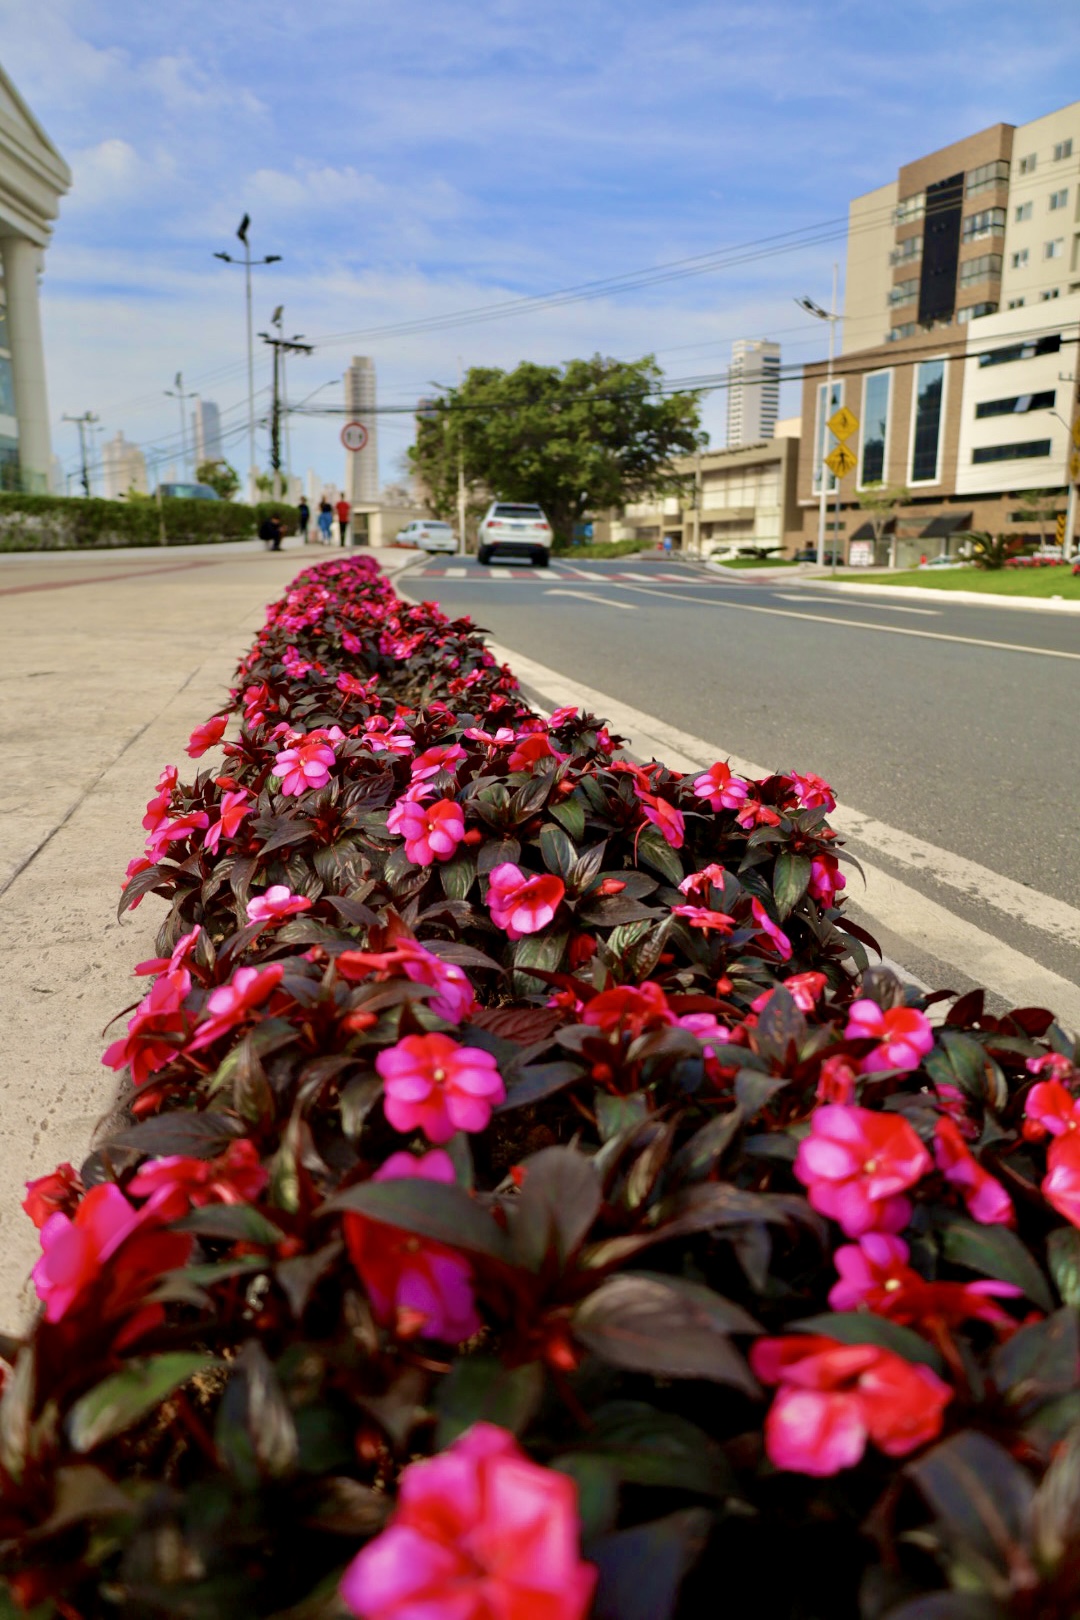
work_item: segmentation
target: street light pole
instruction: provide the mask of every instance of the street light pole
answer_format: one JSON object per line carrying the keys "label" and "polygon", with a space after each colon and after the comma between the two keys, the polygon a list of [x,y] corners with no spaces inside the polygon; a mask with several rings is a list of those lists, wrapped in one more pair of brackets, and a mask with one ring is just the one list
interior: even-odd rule
{"label": "street light pole", "polygon": [[[828,436],[827,419],[831,412],[835,338],[835,326],[837,319],[838,264],[834,261],[831,306],[828,312],[809,297],[797,298],[796,302],[805,312],[829,323],[829,342],[825,397],[825,403],[820,422],[820,443],[815,449],[820,448],[817,565],[824,567],[827,502],[827,469],[825,463],[825,453]],[[834,534],[834,557],[836,539]]]}
{"label": "street light pole", "polygon": [[250,216],[245,212],[236,233],[244,248],[244,259],[238,259],[226,252],[215,252],[213,256],[229,264],[243,265],[245,273],[246,326],[247,348],[248,396],[249,482],[254,476],[256,466],[255,435],[253,318],[252,311],[252,289],[251,272],[254,267],[280,262],[281,255],[271,254],[259,259],[252,259],[249,238]]}
{"label": "street light pole", "polygon": [[1071,465],[1073,458],[1080,450],[1073,438],[1074,426],[1080,419],[1076,411],[1076,374],[1059,374],[1059,380],[1070,382],[1073,386],[1071,391],[1072,421],[1066,421],[1055,411],[1051,413],[1066,427],[1068,435],[1066,453],[1067,502],[1065,533],[1063,537],[1063,557],[1067,560],[1072,558],[1074,530],[1077,512],[1077,480],[1073,478]]}
{"label": "street light pole", "polygon": [[91,492],[86,447],[86,428],[99,420],[98,416],[89,410],[78,416],[69,415],[65,414],[62,419],[77,424],[80,446],[81,472],[81,480],[85,496],[89,497]]}
{"label": "street light pole", "polygon": [[[182,477],[187,468],[188,461],[186,415],[185,407],[186,401],[197,397],[197,393],[185,391],[183,384],[182,372],[178,372],[175,377],[174,389],[165,389],[165,394],[169,397],[174,397],[178,399],[180,415],[181,435],[181,471]],[[192,471],[194,478],[194,467]]]}
{"label": "street light pole", "polygon": [[302,342],[300,333],[290,340],[283,339],[283,306],[278,305],[271,318],[271,325],[275,328],[276,336],[261,331],[259,337],[273,349],[273,382],[271,420],[271,464],[274,476],[273,497],[276,501],[281,499],[281,380],[283,372],[283,358],[286,353],[298,353],[311,354],[314,346]]}

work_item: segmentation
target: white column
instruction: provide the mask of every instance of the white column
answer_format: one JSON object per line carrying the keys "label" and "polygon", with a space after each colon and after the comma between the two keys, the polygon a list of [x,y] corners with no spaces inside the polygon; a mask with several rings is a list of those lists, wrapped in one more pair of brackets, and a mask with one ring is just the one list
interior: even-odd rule
{"label": "white column", "polygon": [[51,454],[44,353],[38,296],[38,271],[41,249],[23,236],[0,237],[6,295],[7,319],[18,427],[20,466],[24,489],[33,492],[47,492]]}

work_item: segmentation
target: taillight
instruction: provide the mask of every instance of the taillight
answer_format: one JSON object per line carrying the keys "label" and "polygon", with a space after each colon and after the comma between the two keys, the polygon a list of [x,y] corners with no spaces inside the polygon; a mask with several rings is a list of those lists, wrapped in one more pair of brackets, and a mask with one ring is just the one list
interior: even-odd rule
{"label": "taillight", "polygon": [[538,527],[542,530],[546,531],[550,531],[550,525],[545,521],[539,521]]}

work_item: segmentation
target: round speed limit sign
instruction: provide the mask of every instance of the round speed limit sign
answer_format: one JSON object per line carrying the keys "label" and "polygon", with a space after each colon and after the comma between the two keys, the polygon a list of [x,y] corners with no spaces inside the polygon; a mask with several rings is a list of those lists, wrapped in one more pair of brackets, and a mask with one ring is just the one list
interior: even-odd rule
{"label": "round speed limit sign", "polygon": [[349,421],[343,428],[340,435],[341,441],[346,449],[353,452],[359,452],[365,447],[368,441],[368,433],[363,424],[357,421]]}

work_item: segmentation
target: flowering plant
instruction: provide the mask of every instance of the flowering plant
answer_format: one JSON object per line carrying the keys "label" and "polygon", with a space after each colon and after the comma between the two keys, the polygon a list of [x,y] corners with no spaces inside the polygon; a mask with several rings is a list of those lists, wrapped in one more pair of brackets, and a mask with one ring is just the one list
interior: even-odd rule
{"label": "flowering plant", "polygon": [[87,1157],[29,1185],[24,1208],[41,1231],[40,1316],[24,1340],[0,1342],[0,1574],[16,1607],[43,1616],[415,1620],[697,1617],[733,1584],[765,1615],[883,1620],[1073,1614],[1080,1604],[1080,1052],[1047,1010],[989,1011],[983,993],[921,995],[866,959],[867,936],[845,916],[829,785],[807,771],[744,783],[721,761],[695,777],[625,762],[600,721],[569,708],[540,718],[469,622],[399,600],[363,557],[309,569],[270,610],[226,709],[195,734],[193,758],[221,751],[189,781],[167,768],[146,811],[147,848],[126,875],[120,909],[163,898],[156,956],[136,970],[154,981],[104,1060],[130,1076],[129,1120]]}

